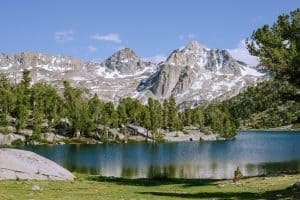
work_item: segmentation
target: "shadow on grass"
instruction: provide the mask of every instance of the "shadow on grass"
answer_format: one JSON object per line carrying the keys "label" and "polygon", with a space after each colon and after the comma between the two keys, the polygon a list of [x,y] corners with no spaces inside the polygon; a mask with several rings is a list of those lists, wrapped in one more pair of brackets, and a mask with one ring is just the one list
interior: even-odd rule
{"label": "shadow on grass", "polygon": [[215,192],[193,193],[179,193],[157,192],[139,192],[139,194],[144,194],[151,195],[159,197],[174,197],[188,199],[193,199],[195,198],[200,199],[204,198],[221,199],[238,199],[243,200],[264,199],[292,199],[299,200],[300,198],[300,193],[293,190],[289,188],[288,189],[268,191],[263,193],[245,192]]}
{"label": "shadow on grass", "polygon": [[189,179],[169,178],[161,178],[163,179],[157,178],[151,178],[153,179],[145,178],[134,179],[120,178],[112,177],[94,176],[90,176],[86,178],[91,181],[108,182],[113,183],[121,185],[125,185],[144,186],[154,186],[165,185],[176,184],[180,184],[185,187],[198,186],[217,185],[216,181],[220,181],[221,180],[205,179]]}

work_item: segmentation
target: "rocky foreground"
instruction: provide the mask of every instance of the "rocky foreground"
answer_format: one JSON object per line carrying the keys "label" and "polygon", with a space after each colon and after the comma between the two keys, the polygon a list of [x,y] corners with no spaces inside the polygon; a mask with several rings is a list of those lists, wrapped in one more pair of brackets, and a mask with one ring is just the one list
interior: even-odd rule
{"label": "rocky foreground", "polygon": [[43,157],[35,153],[29,151],[13,149],[4,148],[0,150],[0,180],[6,179],[13,180],[74,180],[75,176],[70,172],[54,162]]}

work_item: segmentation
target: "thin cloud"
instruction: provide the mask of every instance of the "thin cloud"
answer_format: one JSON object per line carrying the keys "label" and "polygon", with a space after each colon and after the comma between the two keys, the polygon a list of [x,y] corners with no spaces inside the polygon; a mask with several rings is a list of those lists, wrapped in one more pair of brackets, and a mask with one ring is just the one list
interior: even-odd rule
{"label": "thin cloud", "polygon": [[196,38],[196,35],[193,33],[187,33],[189,34],[184,34],[178,35],[178,39],[181,40],[190,40]]}
{"label": "thin cloud", "polygon": [[254,56],[250,55],[250,54],[246,47],[245,40],[241,40],[236,48],[232,49],[228,49],[229,53],[233,56],[232,57],[236,59],[244,62],[249,65],[254,66],[256,66],[259,62],[258,58]]}
{"label": "thin cloud", "polygon": [[97,51],[98,49],[98,48],[92,45],[90,45],[87,47],[90,53],[91,52],[92,53]]}
{"label": "thin cloud", "polygon": [[151,57],[147,57],[143,59],[146,61],[149,61],[155,63],[159,63],[166,60],[167,57],[165,55],[161,54],[158,54]]}
{"label": "thin cloud", "polygon": [[71,30],[68,30],[64,31],[59,31],[54,33],[54,37],[55,41],[60,42],[62,42],[74,40],[74,32]]}
{"label": "thin cloud", "polygon": [[121,42],[122,44],[122,41],[119,36],[119,34],[115,33],[109,33],[105,35],[96,34],[91,36],[91,39],[104,41],[108,41],[120,44]]}
{"label": "thin cloud", "polygon": [[196,37],[195,34],[190,33],[190,34],[187,35],[187,38],[192,39]]}

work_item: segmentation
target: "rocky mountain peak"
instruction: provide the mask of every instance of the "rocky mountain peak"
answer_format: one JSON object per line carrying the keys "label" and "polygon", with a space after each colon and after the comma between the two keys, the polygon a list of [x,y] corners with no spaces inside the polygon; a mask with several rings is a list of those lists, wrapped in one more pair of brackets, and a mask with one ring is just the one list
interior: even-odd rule
{"label": "rocky mountain peak", "polygon": [[132,49],[128,48],[123,48],[125,49],[122,49],[113,54],[113,56],[116,56],[120,58],[138,58],[138,57],[134,51]]}
{"label": "rocky mountain peak", "polygon": [[172,96],[177,97],[177,100],[182,101],[188,97],[194,96],[193,102],[206,99],[209,100],[219,97],[224,93],[235,94],[243,87],[254,82],[261,74],[255,70],[251,69],[244,63],[234,59],[227,50],[213,49],[208,48],[196,41],[192,41],[183,48],[173,51],[164,63],[160,64],[160,70],[156,76],[150,77],[151,80],[145,80],[141,83],[145,83],[142,88],[150,88],[151,92],[156,96],[163,99]]}
{"label": "rocky mountain peak", "polygon": [[194,50],[204,49],[207,48],[206,46],[202,44],[195,40],[193,40],[189,42],[184,48],[185,49],[193,51]]}
{"label": "rocky mountain peak", "polygon": [[109,71],[117,71],[118,73],[127,75],[130,74],[134,74],[139,71],[142,71],[143,69],[151,64],[150,62],[146,62],[139,58],[132,49],[128,48],[125,48],[118,51],[111,56],[102,63],[102,65],[106,67]]}

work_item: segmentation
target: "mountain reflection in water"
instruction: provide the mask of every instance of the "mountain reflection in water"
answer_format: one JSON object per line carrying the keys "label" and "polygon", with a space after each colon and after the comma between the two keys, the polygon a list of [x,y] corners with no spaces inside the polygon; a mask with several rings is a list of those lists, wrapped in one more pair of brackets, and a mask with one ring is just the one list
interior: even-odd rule
{"label": "mountain reflection in water", "polygon": [[246,176],[251,176],[287,172],[291,173],[300,171],[300,133],[288,132],[266,132],[253,131],[249,132],[240,132],[234,141],[206,142],[157,143],[140,143],[118,144],[82,145],[59,145],[27,146],[22,148],[36,152],[52,160],[73,171],[109,176],[129,178],[153,178],[157,177],[188,178],[232,178],[234,170],[239,166],[242,172]]}

